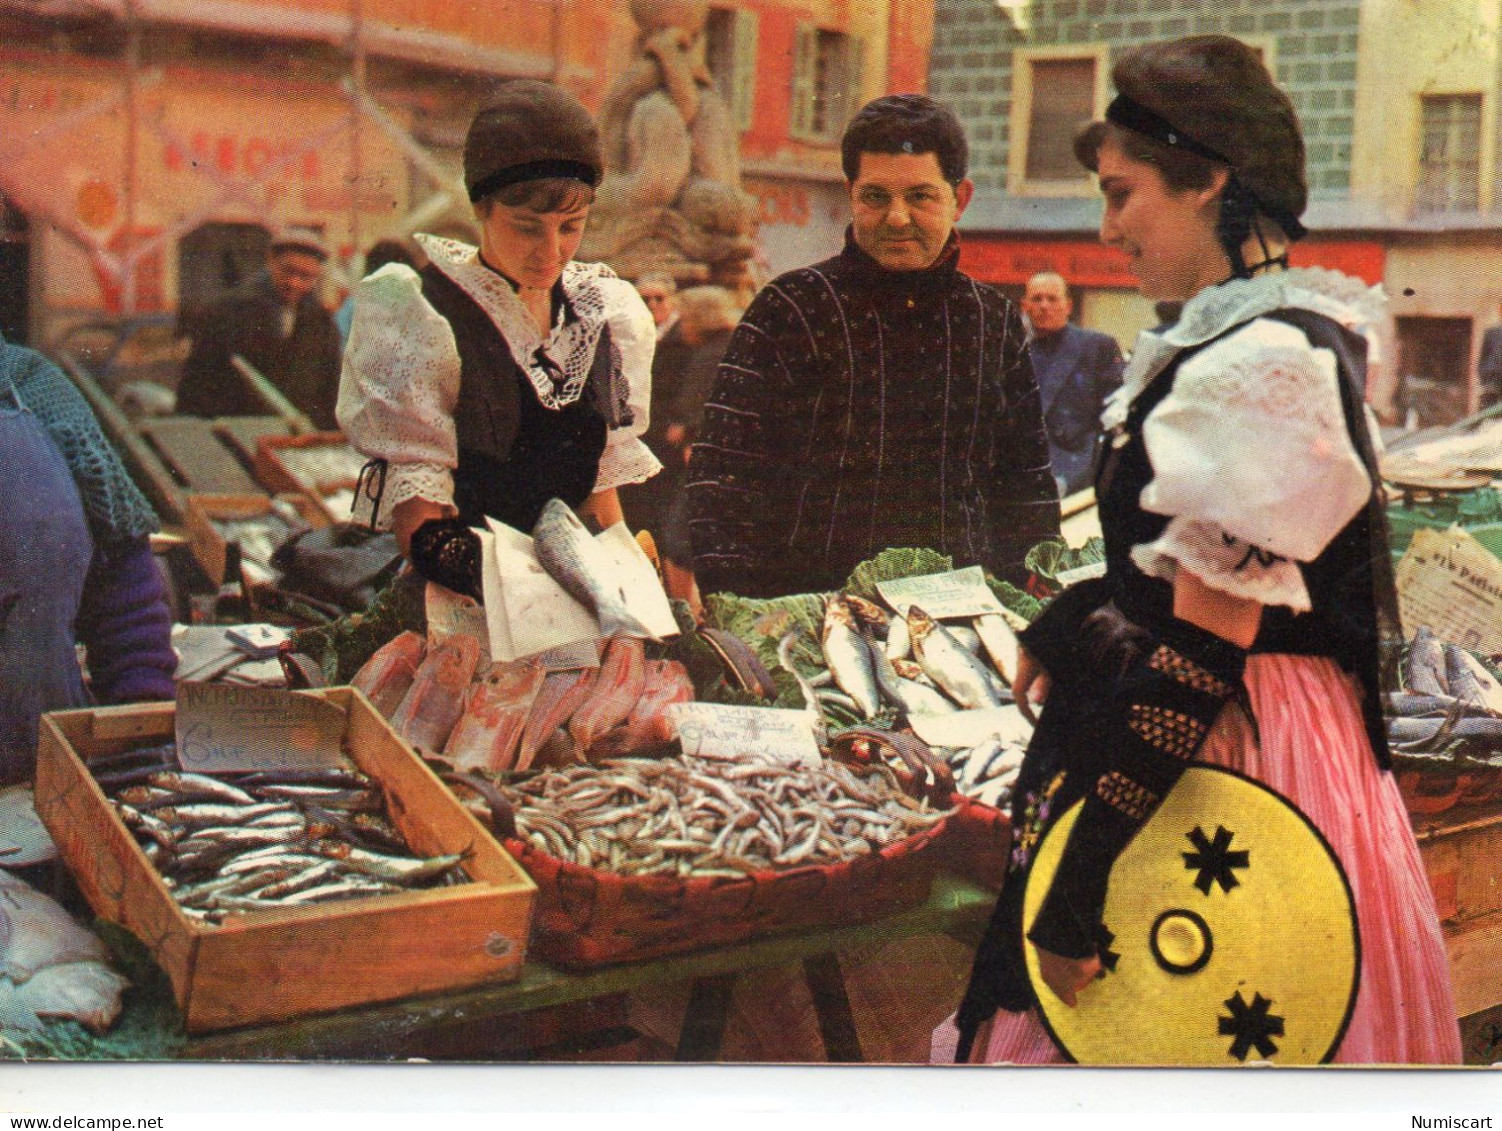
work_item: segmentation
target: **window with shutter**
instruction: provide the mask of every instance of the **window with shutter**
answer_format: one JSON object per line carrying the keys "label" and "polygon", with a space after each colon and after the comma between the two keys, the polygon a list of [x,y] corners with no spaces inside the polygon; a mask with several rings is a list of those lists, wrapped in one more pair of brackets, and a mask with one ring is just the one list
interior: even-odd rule
{"label": "window with shutter", "polygon": [[1422,96],[1421,141],[1415,207],[1421,213],[1473,212],[1479,209],[1482,100],[1481,94]]}
{"label": "window with shutter", "polygon": [[799,25],[794,56],[792,118],[789,135],[802,140],[830,144],[838,141],[849,118],[858,107],[863,45],[845,33],[818,28],[811,25]]}
{"label": "window with shutter", "polygon": [[1012,109],[1009,127],[1008,192],[1021,195],[1084,196],[1094,193],[1091,175],[1075,160],[1072,141],[1080,128],[1103,114],[1109,91],[1106,79],[1109,67],[1109,49],[1105,44],[1065,48],[1018,49],[1014,56]]}
{"label": "window with shutter", "polygon": [[744,131],[751,127],[754,114],[757,56],[759,41],[759,16],[753,11],[714,8],[710,10],[705,37],[705,60],[718,92],[730,111],[737,130]]}

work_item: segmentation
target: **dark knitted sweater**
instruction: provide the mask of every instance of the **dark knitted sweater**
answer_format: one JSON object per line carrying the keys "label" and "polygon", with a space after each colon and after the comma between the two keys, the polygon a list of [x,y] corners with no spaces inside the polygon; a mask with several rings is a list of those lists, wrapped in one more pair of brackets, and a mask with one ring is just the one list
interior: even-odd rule
{"label": "dark knitted sweater", "polygon": [[890,272],[881,267],[849,239],[838,257],[779,276],[756,296],[731,339],[705,410],[699,443],[693,449],[688,484],[695,571],[702,590],[761,596],[838,588],[856,564],[888,547],[927,547],[952,556],[957,567],[980,563],[1002,578],[1020,580],[1024,555],[1036,542],[1059,533],[1059,511],[1035,383],[1018,312],[999,292],[958,272],[956,239],[926,271]]}

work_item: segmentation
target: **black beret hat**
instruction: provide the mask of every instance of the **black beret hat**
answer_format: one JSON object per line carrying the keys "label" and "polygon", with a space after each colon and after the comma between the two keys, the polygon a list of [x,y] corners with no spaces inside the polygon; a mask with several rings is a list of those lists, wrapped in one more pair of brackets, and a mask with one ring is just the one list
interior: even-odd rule
{"label": "black beret hat", "polygon": [[549,83],[525,78],[501,83],[482,104],[470,126],[464,148],[464,179],[472,204],[509,185],[523,181],[557,177],[573,178],[593,187],[597,185],[604,170],[597,127],[591,115],[572,95]]}

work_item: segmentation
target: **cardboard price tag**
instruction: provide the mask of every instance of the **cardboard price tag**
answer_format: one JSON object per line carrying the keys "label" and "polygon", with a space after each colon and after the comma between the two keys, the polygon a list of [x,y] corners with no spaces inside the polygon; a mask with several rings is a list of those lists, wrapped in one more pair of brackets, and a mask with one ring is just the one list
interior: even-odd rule
{"label": "cardboard price tag", "polygon": [[343,764],[341,748],[347,722],[344,710],[331,702],[301,692],[270,688],[187,682],[179,684],[175,723],[175,737],[179,759],[184,769],[202,773],[258,771],[321,770],[337,768]]}
{"label": "cardboard price tag", "polygon": [[881,582],[877,586],[879,592],[892,608],[905,615],[910,607],[916,605],[934,619],[970,617],[1003,612],[1003,607],[985,582],[983,569],[977,565],[959,570]]}
{"label": "cardboard price tag", "polygon": [[812,718],[807,711],[691,702],[669,706],[669,713],[677,729],[680,742],[686,755],[733,760],[752,754],[796,765],[818,764],[822,756],[813,735]]}

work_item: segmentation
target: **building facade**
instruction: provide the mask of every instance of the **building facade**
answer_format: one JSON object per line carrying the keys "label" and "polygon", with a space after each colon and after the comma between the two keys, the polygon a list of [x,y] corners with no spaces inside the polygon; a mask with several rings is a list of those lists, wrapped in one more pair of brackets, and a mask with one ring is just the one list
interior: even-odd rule
{"label": "building facade", "polygon": [[[497,79],[525,76],[555,81],[597,110],[613,77],[631,58],[637,29],[626,0],[24,0],[0,1],[0,332],[44,344],[72,325],[102,315],[167,312],[207,302],[259,265],[272,228],[282,223],[315,226],[335,252],[325,299],[335,301],[358,268],[361,252],[378,238],[424,230],[474,238],[473,220],[459,179],[463,135],[479,97]],[[711,5],[704,54],[715,82],[737,112],[747,190],[759,200],[763,265],[772,272],[808,262],[837,248],[848,217],[837,156],[839,135],[850,113],[870,96],[926,85],[933,7],[925,0],[749,0]]]}
{"label": "building facade", "polygon": [[1495,191],[1499,91],[1498,7],[1495,3],[1394,0],[937,0],[930,82],[932,93],[955,107],[971,134],[977,198],[962,222],[972,272],[1016,289],[1036,270],[1057,270],[1076,285],[1082,322],[1112,332],[1128,347],[1138,330],[1156,321],[1123,257],[1096,240],[1101,209],[1092,178],[1073,161],[1070,142],[1080,124],[1102,115],[1111,94],[1109,73],[1112,60],[1134,44],[1192,34],[1232,34],[1257,49],[1293,100],[1305,129],[1311,202],[1305,220],[1313,235],[1294,249],[1295,263],[1335,267],[1384,287],[1391,300],[1371,400],[1400,417],[1415,407],[1426,419],[1456,416],[1477,406],[1474,360],[1483,330],[1496,321],[1502,281],[1496,256],[1502,249],[1502,195]]}

